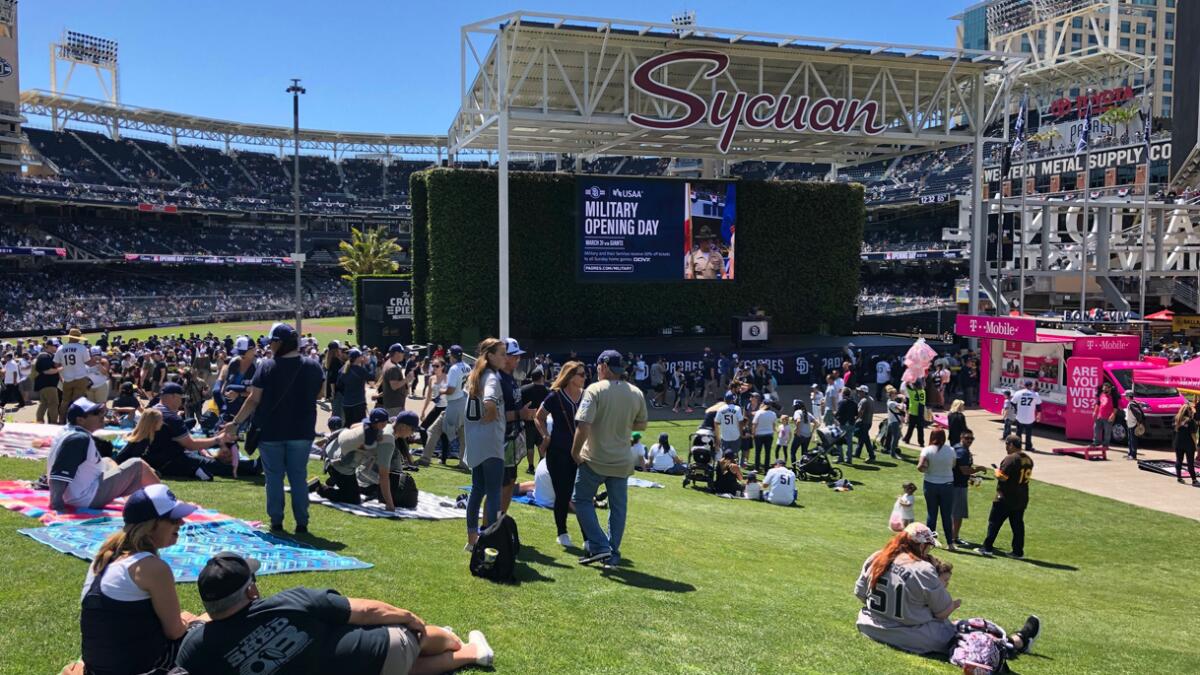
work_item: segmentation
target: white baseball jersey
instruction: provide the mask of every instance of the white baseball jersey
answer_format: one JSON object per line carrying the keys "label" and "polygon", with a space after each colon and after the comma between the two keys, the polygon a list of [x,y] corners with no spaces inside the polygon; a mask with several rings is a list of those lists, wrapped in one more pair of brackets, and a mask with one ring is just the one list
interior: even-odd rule
{"label": "white baseball jersey", "polygon": [[1033,424],[1035,421],[1036,407],[1041,403],[1040,395],[1035,391],[1027,389],[1021,389],[1013,394],[1011,400],[1016,410],[1017,423],[1022,424]]}
{"label": "white baseball jersey", "polygon": [[717,411],[716,420],[720,428],[721,441],[736,441],[740,439],[741,435],[741,424],[745,418],[745,416],[741,408],[735,404],[728,404]]}
{"label": "white baseball jersey", "polygon": [[795,484],[795,476],[788,468],[776,466],[769,470],[764,479],[763,486],[767,493],[766,500],[775,505],[790,505],[794,500],[796,495]]}
{"label": "white baseball jersey", "polygon": [[447,401],[453,401],[461,399],[465,396],[464,388],[468,377],[470,373],[470,367],[464,362],[459,361],[451,366],[447,374],[446,387],[455,389],[454,393],[448,394],[445,397]]}
{"label": "white baseball jersey", "polygon": [[61,375],[63,382],[67,382],[87,378],[89,374],[89,368],[87,363],[91,358],[90,350],[81,343],[73,342],[60,347],[54,356],[55,363],[63,368]]}

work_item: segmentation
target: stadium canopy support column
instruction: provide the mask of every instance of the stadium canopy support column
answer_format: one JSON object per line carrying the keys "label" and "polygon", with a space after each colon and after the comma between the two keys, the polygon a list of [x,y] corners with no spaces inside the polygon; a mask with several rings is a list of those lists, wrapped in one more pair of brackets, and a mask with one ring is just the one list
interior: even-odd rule
{"label": "stadium canopy support column", "polygon": [[968,313],[972,315],[979,315],[979,295],[981,275],[985,256],[985,234],[983,197],[985,188],[983,182],[983,136],[984,130],[983,119],[985,115],[984,82],[984,75],[979,75],[976,80],[974,91],[974,123],[975,131],[973,165],[972,198],[971,196],[972,216],[971,252]]}
{"label": "stadium canopy support column", "polygon": [[496,50],[497,57],[498,103],[498,139],[497,150],[498,172],[498,199],[499,283],[498,287],[499,305],[499,338],[509,337],[509,187],[508,142],[509,123],[507,94],[508,64],[506,29],[501,28],[498,38]]}

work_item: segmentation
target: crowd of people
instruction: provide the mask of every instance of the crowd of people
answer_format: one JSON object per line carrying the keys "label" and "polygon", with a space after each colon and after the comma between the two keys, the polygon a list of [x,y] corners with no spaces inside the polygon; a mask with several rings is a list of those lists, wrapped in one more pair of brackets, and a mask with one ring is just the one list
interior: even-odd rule
{"label": "crowd of people", "polygon": [[865,284],[861,287],[858,299],[859,315],[893,314],[899,312],[927,311],[942,308],[952,308],[955,302],[953,282],[942,282],[929,280],[922,282],[913,282],[905,284]]}
{"label": "crowd of people", "polygon": [[[61,332],[72,326],[93,330],[231,320],[271,319],[294,312],[295,298],[285,271],[266,268],[222,269],[221,280],[209,274],[172,271],[133,272],[125,267],[84,268],[60,266],[44,270],[0,275],[0,325],[10,332]],[[352,297],[346,284],[337,277],[309,275],[304,279],[305,316],[344,316],[352,313]],[[279,278],[278,284],[264,284],[263,279]]]}

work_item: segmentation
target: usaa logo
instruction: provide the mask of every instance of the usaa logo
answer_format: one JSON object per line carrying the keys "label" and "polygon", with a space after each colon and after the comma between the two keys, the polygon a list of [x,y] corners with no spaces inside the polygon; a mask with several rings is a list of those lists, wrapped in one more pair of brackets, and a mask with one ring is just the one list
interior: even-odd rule
{"label": "usaa logo", "polygon": [[605,191],[597,186],[594,185],[589,188],[585,189],[584,194],[594,199],[598,199],[605,195]]}
{"label": "usaa logo", "polygon": [[13,74],[13,69],[10,63],[6,59],[0,58],[0,79],[9,77]]}

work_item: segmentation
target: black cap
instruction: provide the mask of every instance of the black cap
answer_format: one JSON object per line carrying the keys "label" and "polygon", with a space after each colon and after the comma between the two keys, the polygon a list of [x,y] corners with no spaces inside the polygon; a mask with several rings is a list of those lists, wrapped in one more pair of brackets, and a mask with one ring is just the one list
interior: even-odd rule
{"label": "black cap", "polygon": [[269,339],[272,341],[294,339],[298,337],[295,329],[286,323],[276,323],[271,330]]}
{"label": "black cap", "polygon": [[197,578],[198,591],[205,608],[209,614],[223,614],[240,602],[242,592],[250,584],[259,568],[259,562],[253,559],[247,559],[234,552],[225,551],[216,554],[207,562]]}

